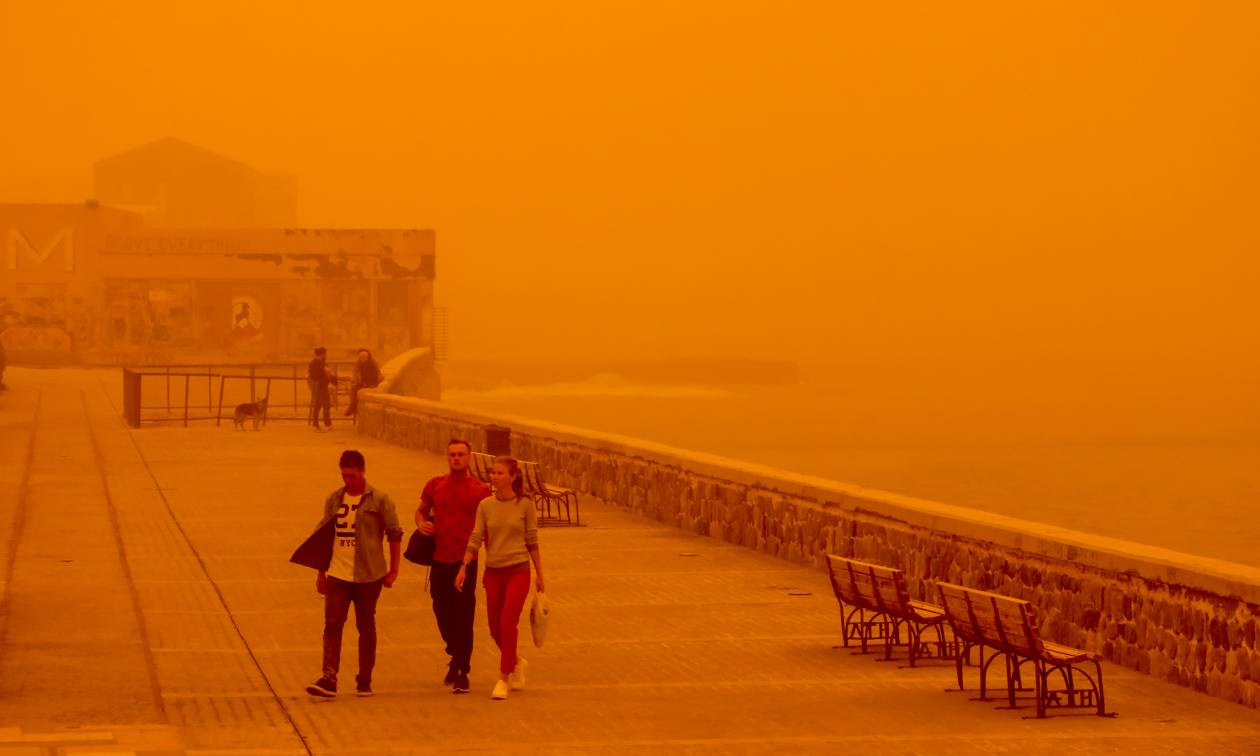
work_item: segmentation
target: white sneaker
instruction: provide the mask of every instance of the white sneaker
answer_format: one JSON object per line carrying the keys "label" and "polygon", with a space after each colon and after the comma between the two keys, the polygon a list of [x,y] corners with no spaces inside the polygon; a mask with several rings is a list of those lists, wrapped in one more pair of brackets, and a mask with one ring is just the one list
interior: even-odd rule
{"label": "white sneaker", "polygon": [[509,688],[507,683],[502,680],[497,680],[491,695],[491,698],[497,700],[502,700],[507,698],[509,693]]}
{"label": "white sneaker", "polygon": [[511,690],[520,690],[524,689],[526,681],[526,670],[528,663],[524,658],[519,657],[513,671],[509,676],[508,683]]}

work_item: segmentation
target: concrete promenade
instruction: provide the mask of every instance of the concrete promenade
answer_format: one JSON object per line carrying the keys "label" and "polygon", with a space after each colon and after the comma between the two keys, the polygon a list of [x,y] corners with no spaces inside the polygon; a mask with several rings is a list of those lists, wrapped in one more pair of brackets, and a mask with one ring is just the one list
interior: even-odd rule
{"label": "concrete promenade", "polygon": [[546,648],[522,647],[531,662],[529,688],[501,702],[488,698],[498,660],[479,610],[471,695],[454,696],[441,683],[446,660],[425,593],[423,569],[405,563],[398,585],[383,594],[377,619],[380,641],[373,699],[347,695],[355,669],[353,618],[346,627],[341,698],[312,701],[302,689],[319,675],[322,600],[314,591],[314,573],[286,560],[315,524],[324,495],[339,485],[336,458],[345,447],[364,451],[370,481],[393,496],[406,523],[424,480],[445,470],[444,459],[358,437],[343,418],[332,433],[317,434],[292,422],[275,422],[256,434],[211,425],[126,428],[121,421],[119,371],[9,370],[0,404],[0,548],[0,756],[135,754],[638,753],[1073,753],[1260,754],[1260,713],[1109,665],[1105,667],[1108,703],[1119,717],[1070,716],[1033,721],[1030,708],[1008,712],[953,691],[953,667],[903,668],[839,650],[839,615],[824,574],[645,520],[592,499],[583,499],[583,528],[543,530],[542,549],[555,616]]}

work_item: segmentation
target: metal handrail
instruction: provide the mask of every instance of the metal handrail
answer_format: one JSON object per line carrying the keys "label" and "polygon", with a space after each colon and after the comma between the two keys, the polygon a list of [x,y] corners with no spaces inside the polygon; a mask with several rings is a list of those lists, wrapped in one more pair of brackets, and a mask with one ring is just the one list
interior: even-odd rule
{"label": "metal handrail", "polygon": [[[263,396],[270,397],[272,381],[293,382],[292,401],[287,407],[292,415],[277,415],[272,412],[278,405],[269,404],[264,419],[302,419],[310,417],[307,411],[299,412],[304,407],[299,388],[308,381],[304,370],[308,363],[282,362],[278,363],[245,363],[149,365],[123,368],[124,394],[124,416],[130,426],[139,428],[142,422],[182,422],[185,427],[192,421],[213,420],[220,426],[224,416],[223,407],[229,381],[249,380],[248,402],[258,402],[258,384],[265,381]],[[144,378],[162,377],[164,384],[164,404],[145,405]],[[206,404],[194,403],[192,399],[192,384],[194,379],[206,379]],[[353,361],[330,362],[335,386],[344,382],[338,369],[353,368]],[[182,403],[172,403],[172,379],[184,378],[184,394]],[[333,390],[330,397],[332,407],[339,407],[339,391]],[[217,377],[219,384],[218,401],[214,396],[214,381]],[[193,414],[203,409],[206,414]]]}

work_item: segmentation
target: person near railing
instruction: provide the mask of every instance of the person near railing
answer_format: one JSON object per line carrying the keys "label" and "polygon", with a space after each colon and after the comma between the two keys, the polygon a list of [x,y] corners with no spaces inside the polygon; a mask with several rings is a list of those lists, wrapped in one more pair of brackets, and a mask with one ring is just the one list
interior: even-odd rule
{"label": "person near railing", "polygon": [[380,368],[368,349],[360,349],[354,365],[349,404],[345,416],[353,416],[357,414],[357,399],[359,390],[363,388],[374,388],[379,385],[381,378]]}
{"label": "person near railing", "polygon": [[314,349],[314,357],[308,365],[308,384],[311,396],[309,418],[310,423],[317,431],[321,430],[319,423],[319,415],[322,410],[324,428],[331,428],[331,410],[330,383],[337,381],[326,362],[326,348],[321,346]]}

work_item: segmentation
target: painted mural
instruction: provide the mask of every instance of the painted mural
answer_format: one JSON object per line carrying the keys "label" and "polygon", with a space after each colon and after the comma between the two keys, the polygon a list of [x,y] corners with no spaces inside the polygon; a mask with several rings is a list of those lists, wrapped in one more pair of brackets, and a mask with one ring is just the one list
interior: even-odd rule
{"label": "painted mural", "polygon": [[247,295],[237,295],[232,298],[231,303],[232,316],[231,321],[232,344],[243,344],[261,341],[263,337],[263,308],[254,297]]}
{"label": "painted mural", "polygon": [[12,361],[72,361],[117,363],[294,361],[307,359],[315,346],[326,346],[332,358],[349,357],[365,346],[382,359],[428,343],[433,273],[433,233],[421,230],[266,229],[147,230],[127,212],[93,205],[0,205],[0,237],[23,240],[0,272],[0,335]]}

